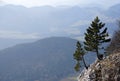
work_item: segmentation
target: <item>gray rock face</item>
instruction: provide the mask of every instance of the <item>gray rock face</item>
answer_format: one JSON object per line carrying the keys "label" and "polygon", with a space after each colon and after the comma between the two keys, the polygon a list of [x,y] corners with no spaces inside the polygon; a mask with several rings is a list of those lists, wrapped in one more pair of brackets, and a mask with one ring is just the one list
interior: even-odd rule
{"label": "gray rock face", "polygon": [[97,60],[87,69],[89,70],[83,70],[83,73],[82,71],[78,78],[78,81],[120,81],[120,53],[115,53],[117,54],[112,54],[106,58],[102,60],[101,61]]}

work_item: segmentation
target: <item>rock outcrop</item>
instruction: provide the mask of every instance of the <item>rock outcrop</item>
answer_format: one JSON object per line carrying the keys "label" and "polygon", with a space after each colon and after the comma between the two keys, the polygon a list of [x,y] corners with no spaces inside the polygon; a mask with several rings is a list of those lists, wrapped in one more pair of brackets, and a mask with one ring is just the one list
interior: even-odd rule
{"label": "rock outcrop", "polygon": [[120,81],[120,53],[114,53],[116,54],[112,54],[102,60],[97,60],[91,65],[90,66],[87,71],[85,68],[81,73],[78,78],[78,81]]}

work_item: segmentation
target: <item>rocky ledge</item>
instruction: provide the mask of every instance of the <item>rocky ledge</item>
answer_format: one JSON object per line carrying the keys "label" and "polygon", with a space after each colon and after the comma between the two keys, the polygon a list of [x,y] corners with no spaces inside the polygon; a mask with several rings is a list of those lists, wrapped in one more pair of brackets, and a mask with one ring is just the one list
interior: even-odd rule
{"label": "rocky ledge", "polygon": [[115,53],[113,54],[112,54],[102,60],[97,60],[91,65],[90,66],[87,70],[85,69],[82,71],[78,78],[78,81],[120,81],[120,53]]}

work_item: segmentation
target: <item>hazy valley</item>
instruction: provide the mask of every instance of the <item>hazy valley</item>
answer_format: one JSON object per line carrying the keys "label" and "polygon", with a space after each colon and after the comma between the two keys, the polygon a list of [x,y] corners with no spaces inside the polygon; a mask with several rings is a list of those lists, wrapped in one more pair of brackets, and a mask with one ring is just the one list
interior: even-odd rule
{"label": "hazy valley", "polygon": [[[78,6],[63,6],[54,7],[50,6],[45,6],[28,8],[21,6],[10,5],[0,6],[0,66],[0,81],[76,81],[76,78],[77,74],[74,69],[75,63],[76,63],[73,58],[73,54],[76,48],[76,44],[77,40],[79,40],[83,43],[84,34],[86,30],[89,26],[92,20],[97,16],[104,22],[106,23],[105,27],[106,26],[110,35],[111,38],[113,33],[117,28],[117,24],[116,21],[119,20],[120,16],[119,14],[120,4],[118,4],[106,9],[101,8],[103,7],[84,7],[82,8]],[[96,55],[90,53],[85,55],[85,59],[87,64],[89,65],[90,64],[96,59]]]}

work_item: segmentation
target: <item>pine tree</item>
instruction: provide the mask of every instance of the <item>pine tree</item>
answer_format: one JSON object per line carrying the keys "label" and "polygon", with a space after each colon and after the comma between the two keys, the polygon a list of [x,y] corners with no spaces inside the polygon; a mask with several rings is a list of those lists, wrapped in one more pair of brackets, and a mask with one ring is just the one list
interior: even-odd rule
{"label": "pine tree", "polygon": [[100,22],[99,18],[97,17],[96,17],[90,26],[87,30],[87,32],[85,34],[85,43],[84,41],[85,47],[84,47],[87,51],[91,51],[96,52],[97,56],[97,57],[100,61],[102,59],[100,53],[99,55],[99,50],[103,48],[99,46],[101,46],[101,44],[111,41],[109,40],[111,39],[107,37],[110,36],[108,34],[106,26],[105,28],[105,23]]}
{"label": "pine tree", "polygon": [[86,69],[88,68],[85,62],[84,58],[85,52],[83,48],[82,47],[81,43],[78,41],[76,45],[76,47],[77,47],[73,56],[74,56],[74,58],[77,62],[76,67],[75,65],[75,70],[78,71],[80,70],[80,61],[83,61],[84,65]]}

